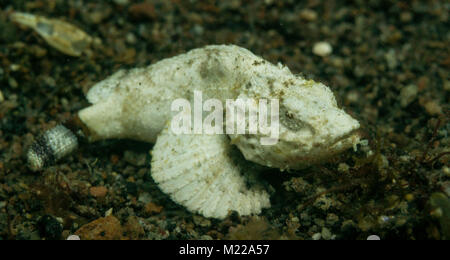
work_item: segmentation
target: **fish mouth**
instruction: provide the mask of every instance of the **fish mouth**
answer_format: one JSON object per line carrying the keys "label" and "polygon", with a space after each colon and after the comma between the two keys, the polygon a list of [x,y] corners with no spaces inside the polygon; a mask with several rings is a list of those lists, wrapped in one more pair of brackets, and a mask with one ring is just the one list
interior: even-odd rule
{"label": "fish mouth", "polygon": [[354,129],[346,134],[337,138],[331,143],[329,147],[333,150],[335,149],[339,150],[343,150],[348,148],[352,146],[356,149],[356,145],[359,143],[361,136],[360,129],[358,129],[360,128]]}

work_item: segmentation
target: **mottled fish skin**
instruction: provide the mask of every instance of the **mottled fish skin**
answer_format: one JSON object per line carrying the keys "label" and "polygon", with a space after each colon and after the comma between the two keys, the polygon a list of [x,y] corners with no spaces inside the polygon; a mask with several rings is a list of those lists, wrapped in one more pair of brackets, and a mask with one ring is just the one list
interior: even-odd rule
{"label": "mottled fish skin", "polygon": [[232,45],[211,45],[160,61],[146,68],[139,68],[126,71],[122,70],[97,84],[87,93],[87,98],[94,105],[79,112],[80,119],[96,134],[98,139],[117,138],[129,138],[154,143],[158,135],[172,117],[171,104],[177,98],[193,99],[194,90],[202,91],[203,99],[214,98],[223,101],[240,97],[275,99],[280,99],[280,129],[279,142],[275,145],[263,146],[258,143],[263,135],[231,135],[233,142],[241,151],[246,159],[266,166],[283,169],[299,169],[321,162],[334,155],[359,143],[359,136],[355,131],[360,127],[359,122],[340,109],[331,90],[324,85],[291,73],[288,68],[280,64],[274,65],[243,48]]}

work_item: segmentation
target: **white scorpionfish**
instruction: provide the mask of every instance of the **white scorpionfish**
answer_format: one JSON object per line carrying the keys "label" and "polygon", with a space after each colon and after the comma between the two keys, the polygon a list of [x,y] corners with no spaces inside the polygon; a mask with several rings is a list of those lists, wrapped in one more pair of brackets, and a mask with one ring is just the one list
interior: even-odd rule
{"label": "white scorpionfish", "polygon": [[[257,168],[254,163],[264,166],[282,169],[301,169],[313,164],[322,162],[334,155],[359,143],[359,122],[338,107],[332,91],[324,85],[292,74],[286,66],[272,64],[243,48],[230,45],[212,45],[190,51],[172,58],[165,59],[148,67],[119,71],[91,88],[86,97],[93,105],[80,111],[78,116],[92,134],[94,140],[117,138],[155,143],[152,152],[151,175],[162,191],[170,195],[172,199],[192,212],[199,213],[206,217],[223,218],[231,211],[236,211],[241,215],[257,214],[270,205],[269,195],[262,185],[250,184],[249,177]],[[279,99],[279,141],[273,145],[260,145],[260,139],[264,134],[177,134],[171,131],[170,122],[173,115],[171,105],[174,100],[181,98],[193,100],[194,91],[202,91],[204,99],[211,98],[223,101],[245,97],[256,99]],[[76,147],[71,133],[61,125],[59,130],[49,130],[27,153],[32,170],[39,170],[51,159],[58,159]]]}

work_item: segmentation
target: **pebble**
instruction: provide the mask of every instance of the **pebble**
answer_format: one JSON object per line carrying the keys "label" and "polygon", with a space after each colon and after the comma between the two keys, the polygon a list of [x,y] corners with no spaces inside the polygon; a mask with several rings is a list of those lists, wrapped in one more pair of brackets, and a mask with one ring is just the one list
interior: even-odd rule
{"label": "pebble", "polygon": [[442,169],[446,176],[450,177],[450,167],[444,166],[443,169]]}
{"label": "pebble", "polygon": [[450,80],[445,80],[443,84],[444,88],[444,90],[450,92]]}
{"label": "pebble", "polygon": [[19,71],[20,67],[20,65],[16,64],[11,64],[10,66],[10,70],[14,72]]}
{"label": "pebble", "polygon": [[130,33],[127,33],[126,37],[126,41],[127,43],[132,45],[135,44],[136,44],[137,40],[137,38],[133,33],[129,32]]}
{"label": "pebble", "polygon": [[322,236],[322,234],[320,233],[316,233],[312,235],[312,239],[315,240],[320,240]]}
{"label": "pebble", "polygon": [[199,36],[202,35],[203,35],[204,31],[204,30],[203,26],[202,26],[198,24],[196,24],[193,28],[193,32],[194,34]]}
{"label": "pebble", "polygon": [[4,99],[5,101],[4,96],[1,90],[0,91],[0,103],[4,101]]}
{"label": "pebble", "polygon": [[147,154],[145,153],[139,153],[129,150],[128,150],[124,152],[124,160],[129,163],[135,166],[143,166],[146,164],[146,160]]}
{"label": "pebble", "polygon": [[107,188],[102,186],[97,186],[99,187],[91,187],[89,191],[91,196],[98,198],[102,198],[106,196],[107,195],[108,189]]}
{"label": "pebble", "polygon": [[348,164],[344,163],[340,163],[338,166],[338,171],[341,173],[348,173],[350,168]]}
{"label": "pebble", "polygon": [[327,216],[326,221],[327,225],[333,226],[334,225],[339,222],[339,216],[335,215],[337,214],[329,213]]}
{"label": "pebble", "polygon": [[145,231],[143,227],[139,218],[135,216],[129,216],[126,223],[124,224],[123,228],[124,234],[126,234],[127,239],[136,240],[141,238],[145,235]]}
{"label": "pebble", "polygon": [[161,212],[163,208],[162,206],[157,205],[152,202],[150,202],[146,204],[144,210],[148,215],[157,214]]}
{"label": "pebble", "polygon": [[119,220],[113,216],[109,216],[104,218],[100,218],[89,223],[84,225],[76,231],[74,235],[79,236],[83,240],[117,240],[122,238],[122,227]]}
{"label": "pebble", "polygon": [[128,10],[131,16],[136,19],[152,19],[150,20],[156,19],[157,15],[155,11],[154,5],[150,3],[142,2],[144,3],[137,3],[130,6]]}
{"label": "pebble", "polygon": [[413,102],[416,98],[418,93],[418,89],[417,85],[412,84],[402,88],[402,89],[400,93],[400,101],[401,107],[405,108],[406,107]]}
{"label": "pebble", "polygon": [[328,228],[324,227],[322,229],[321,236],[323,239],[328,240],[332,239],[333,236],[331,232]]}
{"label": "pebble", "polygon": [[428,101],[424,104],[424,107],[428,114],[433,115],[437,115],[442,114],[442,108],[436,101],[432,100]]}
{"label": "pebble", "polygon": [[448,182],[444,182],[442,185],[442,189],[447,196],[450,197],[450,181],[446,181]]}
{"label": "pebble", "polygon": [[196,225],[202,227],[207,227],[211,226],[211,221],[209,219],[199,216],[195,215],[197,216],[193,216],[193,220]]}
{"label": "pebble", "polygon": [[407,23],[405,22],[409,22],[412,21],[413,17],[412,13],[410,12],[402,12],[400,15],[400,19],[401,21]]}
{"label": "pebble", "polygon": [[111,208],[107,210],[104,215],[106,217],[111,216],[113,212],[113,208]]}
{"label": "pebble", "polygon": [[72,235],[68,236],[66,240],[81,240],[79,236],[75,235]]}
{"label": "pebble", "polygon": [[142,194],[141,192],[138,198],[138,201],[143,203],[146,204],[150,202],[151,202],[152,198],[152,196],[148,193],[146,192],[142,192]]}
{"label": "pebble", "polygon": [[8,83],[10,87],[14,89],[18,87],[18,83],[14,78],[10,77],[8,79]]}
{"label": "pebble", "polygon": [[123,5],[121,6],[125,5],[128,5],[129,4],[129,0],[113,0],[114,2],[115,3],[119,5]]}
{"label": "pebble", "polygon": [[330,55],[332,52],[332,45],[327,42],[318,42],[314,44],[313,49],[313,53],[316,55],[323,57]]}
{"label": "pebble", "polygon": [[393,70],[394,69],[397,67],[398,63],[396,56],[396,53],[394,49],[390,49],[385,55],[385,59],[387,63],[389,69]]}
{"label": "pebble", "polygon": [[309,22],[311,22],[316,21],[318,16],[316,12],[314,10],[308,9],[304,9],[300,11],[300,18]]}
{"label": "pebble", "polygon": [[360,99],[361,98],[359,93],[356,91],[349,91],[348,95],[347,93],[346,99],[349,103],[353,104],[357,104],[357,103]]}
{"label": "pebble", "polygon": [[405,199],[409,202],[413,201],[414,199],[414,195],[410,193],[405,195]]}
{"label": "pebble", "polygon": [[380,157],[380,159],[378,161],[378,167],[381,171],[381,169],[385,169],[389,167],[389,162],[385,155],[381,154]]}

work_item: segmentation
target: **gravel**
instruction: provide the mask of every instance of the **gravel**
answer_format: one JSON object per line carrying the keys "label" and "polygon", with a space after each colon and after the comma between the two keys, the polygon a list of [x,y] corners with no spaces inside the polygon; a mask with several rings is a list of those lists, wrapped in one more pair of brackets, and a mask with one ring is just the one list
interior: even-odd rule
{"label": "gravel", "polygon": [[[370,235],[377,235],[382,239],[441,239],[450,237],[448,225],[450,203],[448,198],[449,176],[449,71],[450,67],[449,6],[445,1],[353,1],[351,5],[340,1],[145,1],[123,0],[89,2],[69,0],[65,1],[3,1],[0,18],[0,239],[65,239],[71,235],[78,235],[82,239],[216,239],[239,238],[266,239],[365,239]],[[272,62],[286,64],[292,72],[323,83],[332,88],[340,106],[362,122],[362,134],[368,145],[338,156],[328,163],[288,174],[272,170],[263,173],[262,178],[272,185],[271,208],[263,211],[258,217],[240,217],[232,213],[224,220],[206,219],[186,211],[161,192],[150,177],[149,152],[153,145],[122,140],[103,141],[84,146],[76,153],[39,173],[33,173],[27,168],[24,153],[40,133],[74,116],[78,110],[88,106],[85,95],[91,86],[121,68],[141,67],[203,45],[228,43],[240,45]],[[35,32],[12,23],[8,17],[13,11],[26,12],[60,19],[75,25],[93,37],[93,44],[79,57],[70,57],[53,48]],[[108,209],[113,209],[109,216],[104,215]]]}

